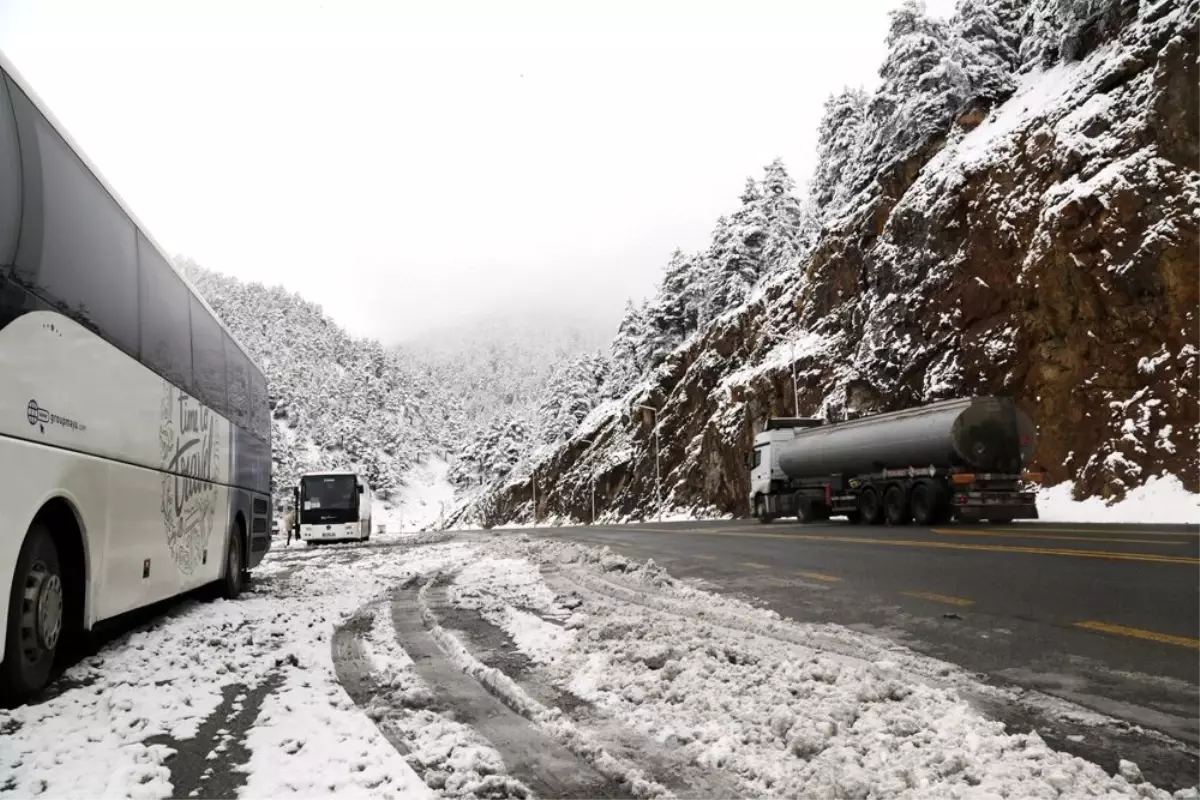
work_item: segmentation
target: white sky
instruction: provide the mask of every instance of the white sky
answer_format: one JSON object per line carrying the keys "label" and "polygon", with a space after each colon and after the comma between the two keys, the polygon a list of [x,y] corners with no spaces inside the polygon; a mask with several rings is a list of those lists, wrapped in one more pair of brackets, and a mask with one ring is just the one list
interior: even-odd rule
{"label": "white sky", "polygon": [[[744,179],[780,155],[799,184],[809,178],[823,99],[846,84],[873,87],[884,50],[888,10],[901,0],[589,0],[585,2],[428,0],[0,0],[0,46],[164,247],[241,278],[281,284],[320,304],[351,332],[395,342],[490,311],[536,312],[551,302],[569,313],[616,320],[626,298],[651,292],[672,249],[704,247],[717,216],[734,210]],[[949,15],[954,0],[928,0],[930,13]]]}

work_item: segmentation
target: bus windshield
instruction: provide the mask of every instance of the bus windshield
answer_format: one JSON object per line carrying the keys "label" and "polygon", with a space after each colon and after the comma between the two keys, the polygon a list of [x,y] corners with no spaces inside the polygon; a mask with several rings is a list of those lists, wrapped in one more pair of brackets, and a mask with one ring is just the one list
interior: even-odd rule
{"label": "bus windshield", "polygon": [[305,476],[301,482],[301,511],[345,511],[355,509],[357,497],[357,483],[355,475],[330,475],[326,476]]}

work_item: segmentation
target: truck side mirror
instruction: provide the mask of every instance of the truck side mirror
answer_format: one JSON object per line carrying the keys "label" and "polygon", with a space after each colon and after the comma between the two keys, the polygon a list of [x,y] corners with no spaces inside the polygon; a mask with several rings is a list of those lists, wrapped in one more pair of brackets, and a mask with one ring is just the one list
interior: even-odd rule
{"label": "truck side mirror", "polygon": [[357,484],[356,488],[359,495],[363,494],[364,490],[364,488],[362,484]]}

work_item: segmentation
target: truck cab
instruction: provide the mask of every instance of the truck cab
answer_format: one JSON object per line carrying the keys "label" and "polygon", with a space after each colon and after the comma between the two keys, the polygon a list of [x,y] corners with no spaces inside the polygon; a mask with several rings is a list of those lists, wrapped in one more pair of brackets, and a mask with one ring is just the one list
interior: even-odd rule
{"label": "truck cab", "polygon": [[759,499],[771,497],[775,488],[787,481],[787,477],[780,467],[777,453],[781,445],[792,440],[801,431],[822,425],[824,421],[819,419],[799,418],[774,418],[769,420],[766,429],[756,435],[753,452],[750,459],[750,483],[749,506],[753,512],[757,509],[756,503]]}

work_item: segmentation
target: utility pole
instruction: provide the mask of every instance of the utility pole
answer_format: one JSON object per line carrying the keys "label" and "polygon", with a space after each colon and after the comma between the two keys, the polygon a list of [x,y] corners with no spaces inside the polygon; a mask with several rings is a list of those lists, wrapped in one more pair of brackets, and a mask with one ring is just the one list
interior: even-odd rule
{"label": "utility pole", "polygon": [[662,506],[661,483],[660,452],[659,417],[659,409],[654,407],[642,404],[634,404],[634,407],[645,410],[651,411],[654,415],[655,465],[656,502],[658,517],[661,521]]}
{"label": "utility pole", "polygon": [[795,345],[794,339],[791,344],[791,370],[793,386],[794,416],[799,418],[798,405],[798,386],[796,370]]}
{"label": "utility pole", "polygon": [[[596,516],[595,503],[596,498],[595,485],[595,476],[593,473],[590,478],[591,488],[591,506],[590,525],[594,525]],[[588,445],[594,445],[595,443],[593,439],[580,439],[581,442]]]}
{"label": "utility pole", "polygon": [[538,519],[537,495],[536,490],[536,467],[533,467],[531,474],[532,500],[533,506],[533,522],[536,526]]}

